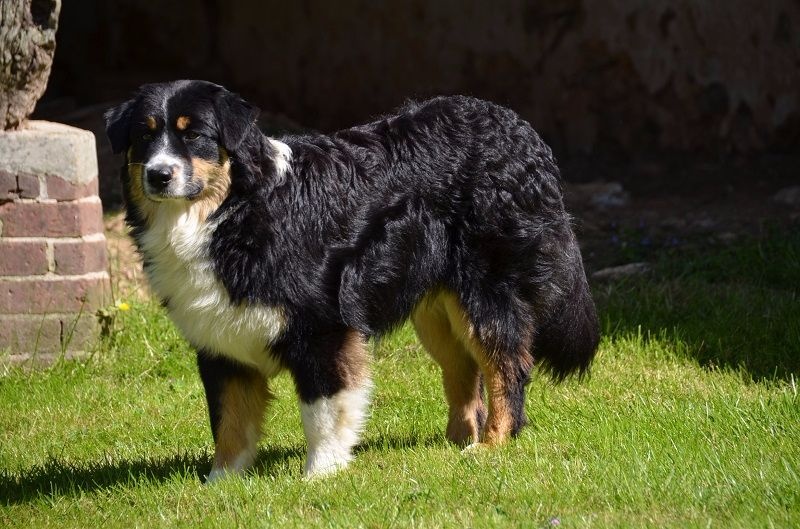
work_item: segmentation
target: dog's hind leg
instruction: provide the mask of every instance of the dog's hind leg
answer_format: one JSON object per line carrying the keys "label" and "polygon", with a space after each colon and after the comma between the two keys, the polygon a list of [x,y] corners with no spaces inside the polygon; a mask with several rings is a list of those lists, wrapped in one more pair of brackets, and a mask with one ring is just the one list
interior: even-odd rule
{"label": "dog's hind leg", "polygon": [[462,445],[478,442],[486,413],[482,399],[480,373],[478,365],[460,340],[455,336],[443,305],[437,298],[428,298],[418,305],[411,317],[418,337],[423,346],[441,367],[445,395],[449,406],[449,414],[446,435],[451,442]]}
{"label": "dog's hind leg", "polygon": [[[524,391],[529,379],[533,364],[533,359],[529,351],[528,334],[509,310],[504,317],[511,319],[505,323],[518,330],[514,333],[517,343],[506,343],[496,338],[501,335],[497,328],[489,327],[490,323],[484,323],[484,327],[480,330],[454,295],[449,295],[442,298],[447,316],[454,333],[464,346],[480,370],[487,395],[488,413],[480,438],[480,444],[491,445],[503,444],[510,436],[515,436],[527,422],[524,410]],[[481,335],[496,337],[492,345],[481,339]]]}
{"label": "dog's hind leg", "polygon": [[[308,445],[308,453],[303,475],[308,479],[334,472],[346,466],[352,459],[352,449],[358,442],[366,420],[372,384],[370,379],[368,365],[368,354],[363,336],[354,330],[349,330],[341,334],[337,332],[312,340],[304,354],[304,362],[292,371],[300,399],[301,420]],[[333,357],[324,355],[330,346],[334,346]]]}
{"label": "dog's hind leg", "polygon": [[207,482],[212,482],[230,473],[239,473],[247,469],[254,461],[258,442],[261,436],[261,427],[267,403],[271,396],[264,376],[257,370],[215,355],[198,352],[198,366],[206,394],[213,437],[215,442],[215,454],[211,471],[207,477]]}
{"label": "dog's hind leg", "polygon": [[481,442],[490,445],[501,444],[507,440],[509,436],[516,436],[527,421],[524,411],[524,389],[532,363],[523,359],[523,365],[512,365],[518,362],[507,362],[500,358],[498,354],[492,354],[483,347],[475,353],[479,360],[484,378],[488,397],[488,404],[489,410],[486,424],[481,437]]}

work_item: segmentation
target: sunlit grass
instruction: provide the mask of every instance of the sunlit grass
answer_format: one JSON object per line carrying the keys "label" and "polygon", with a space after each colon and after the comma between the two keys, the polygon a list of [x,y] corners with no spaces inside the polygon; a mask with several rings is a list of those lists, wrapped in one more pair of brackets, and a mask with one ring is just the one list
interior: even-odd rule
{"label": "sunlit grass", "polygon": [[128,310],[114,309],[113,332],[95,356],[83,362],[62,362],[47,371],[10,370],[0,380],[0,527],[158,527],[162,526],[259,527],[715,527],[800,527],[800,406],[796,378],[800,364],[797,260],[800,244],[798,236],[781,236],[720,251],[664,257],[650,276],[595,287],[605,334],[590,377],[556,386],[538,376],[528,389],[527,412],[532,424],[517,439],[501,449],[464,455],[443,440],[446,412],[437,369],[419,348],[408,326],[374,346],[376,388],[372,414],[355,462],[349,469],[323,481],[301,481],[304,443],[293,387],[285,375],[274,382],[277,399],[268,412],[258,463],[251,475],[205,487],[200,480],[210,467],[211,441],[202,391],[192,352],[156,304],[126,300]]}

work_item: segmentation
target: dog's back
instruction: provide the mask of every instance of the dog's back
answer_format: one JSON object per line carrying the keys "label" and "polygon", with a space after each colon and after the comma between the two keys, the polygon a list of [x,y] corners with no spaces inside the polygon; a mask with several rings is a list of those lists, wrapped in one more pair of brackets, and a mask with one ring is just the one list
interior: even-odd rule
{"label": "dog's back", "polygon": [[[342,319],[349,325],[369,335],[382,334],[404,320],[428,293],[441,289],[457,294],[480,337],[489,347],[510,350],[530,349],[535,359],[558,378],[587,369],[598,343],[598,322],[576,242],[563,203],[558,168],[549,148],[527,122],[505,107],[459,95],[406,105],[399,114],[327,137],[297,137],[285,139],[293,151],[295,167],[306,169],[298,174],[332,174],[323,188],[326,192],[314,198],[314,209],[333,199],[340,215],[329,215],[337,225],[337,238],[325,248],[326,291],[334,292]],[[331,157],[344,162],[335,168],[349,176],[344,182],[329,166]],[[338,196],[355,196],[343,210]],[[319,158],[320,142],[324,144],[326,156]],[[327,192],[335,185],[343,187],[337,194]]]}

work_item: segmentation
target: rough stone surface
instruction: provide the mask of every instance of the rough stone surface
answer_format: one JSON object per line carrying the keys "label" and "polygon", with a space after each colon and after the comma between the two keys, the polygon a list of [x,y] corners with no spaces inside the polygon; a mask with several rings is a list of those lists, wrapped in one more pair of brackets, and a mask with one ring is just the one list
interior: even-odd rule
{"label": "rough stone surface", "polygon": [[61,4],[61,0],[0,0],[0,129],[18,128],[31,113],[37,101],[45,91],[55,51],[55,38]]}
{"label": "rough stone surface", "polygon": [[102,272],[78,277],[57,277],[49,276],[18,278],[0,278],[0,314],[44,314],[54,312],[65,313],[92,312],[96,308],[107,304],[110,298],[108,272]]}
{"label": "rough stone surface", "polygon": [[609,281],[618,280],[627,277],[643,274],[649,272],[651,268],[649,264],[644,262],[636,262],[623,265],[606,268],[597,271],[592,274],[592,279],[600,281]]}
{"label": "rough stone surface", "polygon": [[38,362],[73,355],[92,347],[99,327],[96,312],[110,302],[110,282],[100,200],[97,196],[97,167],[95,159],[93,135],[86,131],[38,121],[30,130],[0,133],[0,179],[0,362],[34,359]]}
{"label": "rough stone surface", "polygon": [[63,203],[47,202],[29,202],[17,203],[13,202],[0,205],[0,219],[4,226],[3,237],[31,237],[36,236],[59,237],[74,237],[102,232],[102,209],[100,200],[95,197],[90,197],[81,201]]}
{"label": "rough stone surface", "polygon": [[772,200],[782,204],[796,207],[800,206],[800,186],[789,186],[781,189],[773,195]]}
{"label": "rough stone surface", "polygon": [[25,173],[32,175],[56,176],[74,185],[81,185],[91,182],[98,175],[94,135],[90,132],[61,124],[44,121],[29,121],[23,130],[15,131],[0,131],[0,171],[15,174]]}
{"label": "rough stone surface", "polygon": [[61,275],[79,275],[94,272],[100,272],[108,270],[108,263],[106,247],[106,241],[104,235],[95,237],[72,240],[57,240],[53,241],[54,264],[54,273]]}
{"label": "rough stone surface", "polygon": [[93,179],[87,182],[80,184],[74,184],[58,176],[53,175],[45,177],[46,198],[62,201],[69,200],[75,200],[81,198],[98,195],[98,179]]}
{"label": "rough stone surface", "polygon": [[[59,44],[72,52],[55,59],[63,67],[65,84],[74,95],[96,92],[98,75],[118,71],[119,98],[146,79],[195,75],[225,82],[266,110],[287,115],[312,128],[326,130],[348,126],[384,113],[406,100],[441,93],[468,93],[509,105],[529,120],[560,153],[653,149],[751,152],[773,147],[797,148],[800,133],[800,1],[782,0],[755,3],[751,0],[704,1],[690,0],[553,0],[545,2],[514,0],[489,4],[482,0],[412,0],[377,2],[318,2],[312,7],[303,2],[270,2],[242,0],[231,10],[224,0],[161,2],[119,2],[109,10],[104,0],[71,0],[76,9],[63,11]],[[86,39],[87,28],[104,28],[94,39]],[[264,52],[269,58],[253,64],[253,55]],[[191,41],[193,46],[174,46],[180,41]]]}
{"label": "rough stone surface", "polygon": [[83,354],[87,344],[93,343],[99,335],[100,326],[93,314],[7,315],[0,314],[0,344],[4,344],[10,352],[6,357],[0,357],[0,362],[32,362],[45,365],[62,356],[69,358]]}
{"label": "rough stone surface", "polygon": [[584,184],[570,184],[566,186],[566,192],[570,201],[581,203],[586,203],[600,209],[625,206],[629,201],[630,197],[628,193],[619,182],[592,182]]}
{"label": "rough stone surface", "polygon": [[26,240],[19,240],[0,238],[0,276],[38,275],[45,274],[48,270],[48,260],[46,250],[46,242],[42,239],[32,241]]}

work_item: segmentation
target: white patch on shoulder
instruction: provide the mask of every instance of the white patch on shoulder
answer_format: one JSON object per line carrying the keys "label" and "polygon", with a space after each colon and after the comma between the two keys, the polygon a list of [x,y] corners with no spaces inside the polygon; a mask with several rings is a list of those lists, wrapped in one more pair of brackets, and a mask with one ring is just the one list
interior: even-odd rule
{"label": "white patch on shoulder", "polygon": [[278,140],[272,138],[268,138],[271,146],[277,152],[273,159],[279,176],[282,176],[288,173],[291,169],[292,152],[290,147],[286,144]]}
{"label": "white patch on shoulder", "polygon": [[358,441],[365,424],[372,386],[368,379],[360,388],[343,390],[328,398],[321,398],[309,404],[301,402],[300,406],[302,423],[308,445],[308,453],[304,473],[305,478],[309,479],[332,473],[346,466],[353,458],[351,450]]}
{"label": "white patch on shoulder", "polygon": [[285,317],[282,308],[252,304],[232,304],[226,289],[216,276],[209,253],[209,242],[215,226],[201,218],[199,209],[180,202],[162,202],[156,210],[149,229],[142,236],[142,250],[152,264],[147,269],[150,285],[159,298],[169,300],[168,312],[174,322],[192,344],[209,352],[223,355],[258,369],[267,377],[274,376],[281,368],[267,348],[282,334],[285,327]]}

